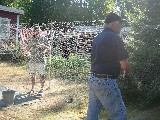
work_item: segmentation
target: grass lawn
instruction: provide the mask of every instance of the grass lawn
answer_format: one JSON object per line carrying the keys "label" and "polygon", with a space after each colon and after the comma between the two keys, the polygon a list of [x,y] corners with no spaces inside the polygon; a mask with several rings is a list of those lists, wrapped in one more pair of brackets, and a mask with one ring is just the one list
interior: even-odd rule
{"label": "grass lawn", "polygon": [[[12,105],[8,107],[0,109],[0,120],[85,120],[88,102],[88,92],[87,83],[83,83],[79,84],[71,83],[66,82],[65,80],[51,79],[50,89],[48,89],[49,82],[47,79],[45,89],[45,96],[41,99],[36,100],[38,101],[31,101],[27,103],[23,103],[15,105]],[[3,85],[9,86],[9,87],[22,93],[26,93],[30,88],[31,84],[29,80],[29,76],[27,70],[27,65],[25,66],[20,66],[12,65],[7,63],[1,62],[0,65],[0,84]],[[142,109],[138,109],[138,107],[133,104],[126,104],[128,116],[128,120],[160,120],[160,106],[152,107],[154,108]],[[100,116],[100,120],[108,120],[107,112],[103,109]],[[74,99],[72,103],[68,103],[65,101],[68,96],[70,96]],[[39,80],[37,78],[36,85],[36,90],[39,90],[40,88]]]}

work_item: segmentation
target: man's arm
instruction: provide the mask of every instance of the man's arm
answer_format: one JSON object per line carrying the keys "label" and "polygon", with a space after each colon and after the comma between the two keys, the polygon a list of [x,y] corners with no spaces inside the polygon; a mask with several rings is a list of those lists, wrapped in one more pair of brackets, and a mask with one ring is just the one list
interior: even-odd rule
{"label": "man's arm", "polygon": [[127,74],[131,72],[131,69],[127,59],[124,59],[120,61],[121,72],[125,73],[124,72],[124,70]]}
{"label": "man's arm", "polygon": [[30,55],[31,43],[30,42],[32,41],[29,41],[28,44],[25,49],[26,55],[30,56],[28,55]]}
{"label": "man's arm", "polygon": [[26,48],[26,51],[29,52],[31,48],[31,46],[29,44]]}

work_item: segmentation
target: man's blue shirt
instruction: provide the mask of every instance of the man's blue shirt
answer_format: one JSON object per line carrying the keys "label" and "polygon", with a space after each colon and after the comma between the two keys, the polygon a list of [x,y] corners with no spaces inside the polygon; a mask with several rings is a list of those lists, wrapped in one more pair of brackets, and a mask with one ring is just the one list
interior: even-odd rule
{"label": "man's blue shirt", "polygon": [[120,37],[110,29],[107,28],[105,29],[95,37],[92,43],[91,60],[91,72],[98,74],[106,74],[111,75],[118,76],[120,72],[120,65],[119,61],[128,58],[128,54],[124,47],[124,45]]}

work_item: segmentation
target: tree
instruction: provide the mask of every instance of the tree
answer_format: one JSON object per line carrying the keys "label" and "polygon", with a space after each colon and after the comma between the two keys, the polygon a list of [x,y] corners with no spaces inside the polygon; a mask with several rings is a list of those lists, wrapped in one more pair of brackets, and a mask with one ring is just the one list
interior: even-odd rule
{"label": "tree", "polygon": [[0,0],[0,5],[7,6],[11,6],[11,4],[15,1],[13,0]]}
{"label": "tree", "polygon": [[21,16],[21,20],[19,21],[26,23],[28,23],[30,19],[30,12],[31,4],[32,0],[0,0],[0,4],[4,6],[13,7],[15,8],[24,10],[24,12],[25,14]]}
{"label": "tree", "polygon": [[11,7],[18,8],[24,10],[25,14],[22,16],[21,17],[21,22],[30,23],[28,22],[35,23],[39,23],[51,21],[85,21],[102,20],[108,12],[113,11],[114,11],[115,7],[115,0],[4,0],[0,0],[0,4],[5,5]]}

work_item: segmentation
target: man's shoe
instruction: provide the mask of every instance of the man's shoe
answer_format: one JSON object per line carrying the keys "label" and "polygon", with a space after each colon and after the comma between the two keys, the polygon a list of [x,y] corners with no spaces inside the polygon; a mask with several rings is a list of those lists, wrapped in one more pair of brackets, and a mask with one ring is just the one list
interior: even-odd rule
{"label": "man's shoe", "polygon": [[37,97],[42,97],[43,95],[43,90],[41,90],[37,93]]}
{"label": "man's shoe", "polygon": [[31,96],[32,95],[34,95],[34,90],[32,88],[27,94]]}

